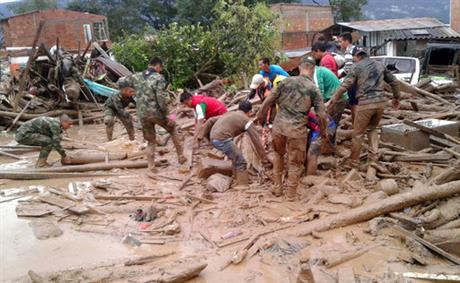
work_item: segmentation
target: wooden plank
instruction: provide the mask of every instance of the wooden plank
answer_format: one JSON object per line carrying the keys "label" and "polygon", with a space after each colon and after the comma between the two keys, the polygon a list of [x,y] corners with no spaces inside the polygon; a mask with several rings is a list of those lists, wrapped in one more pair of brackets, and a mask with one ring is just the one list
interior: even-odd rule
{"label": "wooden plank", "polygon": [[426,161],[430,162],[435,161],[448,161],[452,158],[452,154],[446,154],[442,153],[444,154],[417,154],[402,156],[396,156],[393,161],[403,161],[410,162],[415,161],[413,162]]}
{"label": "wooden plank", "polygon": [[157,196],[139,195],[135,196],[129,195],[94,195],[95,199],[100,200],[130,200],[145,201],[149,201],[162,199],[165,197],[161,196]]}
{"label": "wooden plank", "polygon": [[444,257],[454,263],[458,265],[460,265],[460,258],[457,257],[449,253],[429,242],[419,237],[411,232],[406,230],[403,228],[398,226],[394,226],[393,228],[404,235],[413,239],[420,243],[429,249]]}
{"label": "wooden plank", "polygon": [[43,202],[63,208],[67,209],[73,213],[80,215],[86,214],[90,212],[90,211],[91,210],[84,206],[70,200],[60,198],[49,195],[47,196],[39,196],[38,199]]}

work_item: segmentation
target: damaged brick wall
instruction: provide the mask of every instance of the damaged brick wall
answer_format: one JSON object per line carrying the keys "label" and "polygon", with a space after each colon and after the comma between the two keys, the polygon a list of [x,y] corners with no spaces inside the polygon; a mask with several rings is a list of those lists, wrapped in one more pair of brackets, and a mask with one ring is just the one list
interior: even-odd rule
{"label": "damaged brick wall", "polygon": [[316,6],[300,4],[277,4],[270,7],[275,12],[281,14],[282,49],[287,50],[302,49],[311,46],[314,34],[319,32],[333,25],[333,17],[332,8],[329,6]]}
{"label": "damaged brick wall", "polygon": [[77,50],[79,41],[83,50],[86,47],[87,41],[85,37],[84,24],[88,25],[94,38],[94,23],[102,23],[105,28],[106,34],[108,34],[107,26],[106,24],[107,20],[105,16],[58,9],[51,9],[53,10],[37,11],[15,16],[2,20],[0,24],[4,32],[4,47],[31,47],[39,24],[42,20],[46,21],[44,29],[40,38],[39,43],[45,43],[48,48],[56,44],[56,38],[59,37],[60,45],[67,50]]}
{"label": "damaged brick wall", "polygon": [[460,33],[460,0],[451,0],[451,28]]}

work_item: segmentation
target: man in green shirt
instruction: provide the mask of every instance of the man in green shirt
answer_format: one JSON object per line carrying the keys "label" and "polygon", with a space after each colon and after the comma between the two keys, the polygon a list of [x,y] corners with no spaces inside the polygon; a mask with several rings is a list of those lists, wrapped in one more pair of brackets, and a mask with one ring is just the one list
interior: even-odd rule
{"label": "man in green shirt", "polygon": [[[315,84],[319,89],[322,95],[324,102],[327,103],[335,92],[340,86],[340,82],[333,72],[326,68],[320,66],[316,66],[316,60],[312,57],[306,57],[309,77],[313,80]],[[341,101],[335,105],[333,110],[327,113],[332,117],[336,123],[338,125],[347,103],[348,96],[345,92],[342,97]]]}

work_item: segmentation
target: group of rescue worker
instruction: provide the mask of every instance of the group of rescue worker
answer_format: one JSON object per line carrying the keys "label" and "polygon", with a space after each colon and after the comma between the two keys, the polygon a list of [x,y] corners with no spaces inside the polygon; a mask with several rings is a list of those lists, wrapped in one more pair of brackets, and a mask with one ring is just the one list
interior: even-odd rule
{"label": "group of rescue worker", "polygon": [[[300,179],[303,174],[316,175],[319,154],[334,154],[336,131],[345,108],[351,108],[353,129],[351,153],[347,167],[360,168],[360,155],[365,133],[369,136],[367,175],[371,181],[376,175],[371,163],[377,161],[378,145],[378,126],[388,102],[384,90],[385,82],[389,84],[393,93],[392,107],[398,108],[400,93],[397,79],[381,63],[371,59],[365,49],[352,45],[352,36],[348,32],[339,36],[340,47],[342,54],[338,55],[329,52],[327,42],[319,40],[313,45],[311,54],[300,59],[298,76],[291,76],[278,65],[270,64],[268,57],[259,61],[260,73],[253,76],[248,97],[238,104],[238,111],[228,111],[225,105],[216,98],[183,92],[179,96],[180,104],[194,109],[196,121],[193,147],[197,148],[206,138],[213,147],[222,152],[233,162],[236,185],[249,185],[249,178],[246,159],[233,139],[245,132],[260,138],[251,139],[256,148],[266,148],[270,136],[274,153],[273,157],[272,194],[278,197],[284,195],[288,201],[295,200]],[[105,103],[105,120],[107,139],[112,140],[115,117],[119,119],[126,129],[130,140],[135,140],[134,120],[125,107],[134,102],[137,109],[137,118],[147,145],[146,152],[149,174],[158,172],[155,166],[156,124],[168,132],[176,150],[178,163],[183,165],[188,159],[184,156],[183,139],[178,132],[176,116],[172,110],[174,99],[168,92],[166,81],[162,74],[163,64],[159,58],[152,58],[146,71],[121,78],[118,82],[119,92],[107,99]],[[51,150],[55,149],[61,156],[63,165],[69,161],[60,144],[62,131],[71,126],[72,120],[64,114],[58,119],[42,117],[24,123],[17,131],[16,139],[19,144],[42,146],[36,167],[48,166],[46,161]],[[260,100],[262,104],[255,117],[251,118],[253,100]],[[263,135],[258,133],[258,125],[262,126]]]}

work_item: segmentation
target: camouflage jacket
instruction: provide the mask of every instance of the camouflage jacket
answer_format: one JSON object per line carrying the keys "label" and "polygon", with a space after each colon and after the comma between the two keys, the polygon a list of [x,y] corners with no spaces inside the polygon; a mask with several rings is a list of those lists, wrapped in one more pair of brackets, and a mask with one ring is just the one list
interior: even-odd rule
{"label": "camouflage jacket", "polygon": [[120,93],[122,92],[117,92],[117,93],[110,97],[105,101],[104,106],[106,109],[108,108],[112,110],[119,115],[125,117],[129,117],[130,115],[125,109],[129,104],[130,103],[135,103],[134,99],[131,97],[125,97]]}
{"label": "camouflage jacket", "polygon": [[65,152],[60,143],[61,141],[61,135],[63,131],[61,127],[60,120],[56,118],[46,117],[39,117],[28,121],[21,125],[17,131],[16,135],[22,135],[24,138],[31,134],[40,134],[51,138],[52,141],[50,146],[56,150],[61,156],[65,156]]}
{"label": "camouflage jacket", "polygon": [[305,76],[297,76],[295,77],[289,77],[280,82],[276,90],[267,97],[263,103],[258,115],[259,120],[264,119],[267,111],[275,102],[278,106],[279,110],[273,123],[273,131],[291,138],[302,138],[307,136],[307,132],[308,114],[312,106],[314,107],[316,112],[320,118],[320,126],[325,130],[325,110],[322,96],[317,88],[311,79]]}
{"label": "camouflage jacket", "polygon": [[161,74],[147,70],[148,71],[136,73],[126,78],[127,82],[136,90],[137,104],[137,113],[140,121],[149,116],[152,116],[159,119],[166,119],[169,113],[169,108],[173,101],[166,90],[167,82]]}
{"label": "camouflage jacket", "polygon": [[353,84],[356,84],[357,89],[356,96],[359,101],[359,105],[365,105],[379,103],[387,101],[384,95],[384,81],[391,85],[395,98],[399,98],[400,94],[398,81],[394,75],[390,71],[385,68],[383,64],[367,57],[358,62],[344,80],[341,86],[349,90],[350,90]]}

